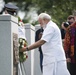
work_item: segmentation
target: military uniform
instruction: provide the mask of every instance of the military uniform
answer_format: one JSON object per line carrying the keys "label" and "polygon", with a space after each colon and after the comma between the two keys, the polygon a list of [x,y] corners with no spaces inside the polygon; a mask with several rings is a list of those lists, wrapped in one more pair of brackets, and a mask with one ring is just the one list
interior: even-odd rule
{"label": "military uniform", "polygon": [[[16,16],[17,14],[18,7],[12,4],[12,3],[8,3],[4,5],[4,9],[5,15],[10,14],[8,15]],[[15,52],[16,53],[14,50],[13,54],[14,58],[13,56],[13,75],[18,75],[18,62],[16,60],[15,54],[16,56]]]}

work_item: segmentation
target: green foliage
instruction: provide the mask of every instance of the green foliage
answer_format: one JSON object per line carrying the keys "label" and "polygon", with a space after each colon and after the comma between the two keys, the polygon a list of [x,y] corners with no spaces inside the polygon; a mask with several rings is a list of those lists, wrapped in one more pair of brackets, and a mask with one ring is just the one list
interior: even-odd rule
{"label": "green foliage", "polygon": [[38,0],[38,6],[40,6],[40,8],[39,13],[47,11],[46,12],[51,15],[55,22],[60,26],[63,21],[66,21],[68,16],[71,15],[73,10],[76,10],[76,6],[75,8],[76,3],[75,0],[49,0],[41,1],[43,0]]}
{"label": "green foliage", "polygon": [[[17,5],[20,9],[21,11],[25,11],[27,14],[30,9],[28,8],[35,7],[39,8],[37,12],[39,15],[41,12],[45,12],[51,15],[53,20],[59,25],[60,28],[61,23],[64,21],[66,21],[68,16],[72,14],[73,10],[76,10],[76,0],[12,0],[12,1],[17,3]],[[8,0],[4,1],[6,2],[10,1]],[[26,16],[25,15],[25,17],[26,17]]]}
{"label": "green foliage", "polygon": [[34,26],[40,23],[37,22],[39,21],[35,21],[33,22],[32,23],[33,27]]}

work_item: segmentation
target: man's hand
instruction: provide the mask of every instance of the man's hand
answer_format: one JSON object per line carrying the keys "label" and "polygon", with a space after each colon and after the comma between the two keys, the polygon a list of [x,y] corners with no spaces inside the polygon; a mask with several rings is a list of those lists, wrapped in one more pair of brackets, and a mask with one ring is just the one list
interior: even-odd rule
{"label": "man's hand", "polygon": [[26,51],[26,47],[24,47],[20,49],[20,52],[22,52]]}
{"label": "man's hand", "polygon": [[69,58],[66,59],[67,62],[71,62],[71,59]]}

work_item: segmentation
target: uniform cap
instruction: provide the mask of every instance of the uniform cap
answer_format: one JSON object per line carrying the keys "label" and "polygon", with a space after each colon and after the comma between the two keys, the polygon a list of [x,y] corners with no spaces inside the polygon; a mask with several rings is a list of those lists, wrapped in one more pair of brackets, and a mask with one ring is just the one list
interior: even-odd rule
{"label": "uniform cap", "polygon": [[6,10],[17,11],[18,9],[19,8],[11,3],[7,3],[8,4],[5,4],[4,8],[5,6]]}

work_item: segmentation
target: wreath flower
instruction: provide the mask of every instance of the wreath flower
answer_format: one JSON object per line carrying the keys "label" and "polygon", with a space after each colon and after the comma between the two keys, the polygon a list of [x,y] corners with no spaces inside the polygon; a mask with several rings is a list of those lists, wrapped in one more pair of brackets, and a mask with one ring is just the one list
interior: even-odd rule
{"label": "wreath flower", "polygon": [[[19,51],[22,47],[26,47],[27,46],[27,42],[25,38],[25,34],[24,36],[25,33],[24,28],[24,24],[21,19],[20,21],[19,19],[19,30],[18,28],[19,34],[19,41],[18,39],[19,43]],[[28,57],[27,52],[19,52],[19,60],[20,62],[24,62]]]}
{"label": "wreath flower", "polygon": [[[19,60],[20,62],[24,62],[28,57],[27,52],[19,52]],[[27,45],[27,41],[25,39],[21,38],[19,38],[19,51],[22,47],[26,47]]]}

